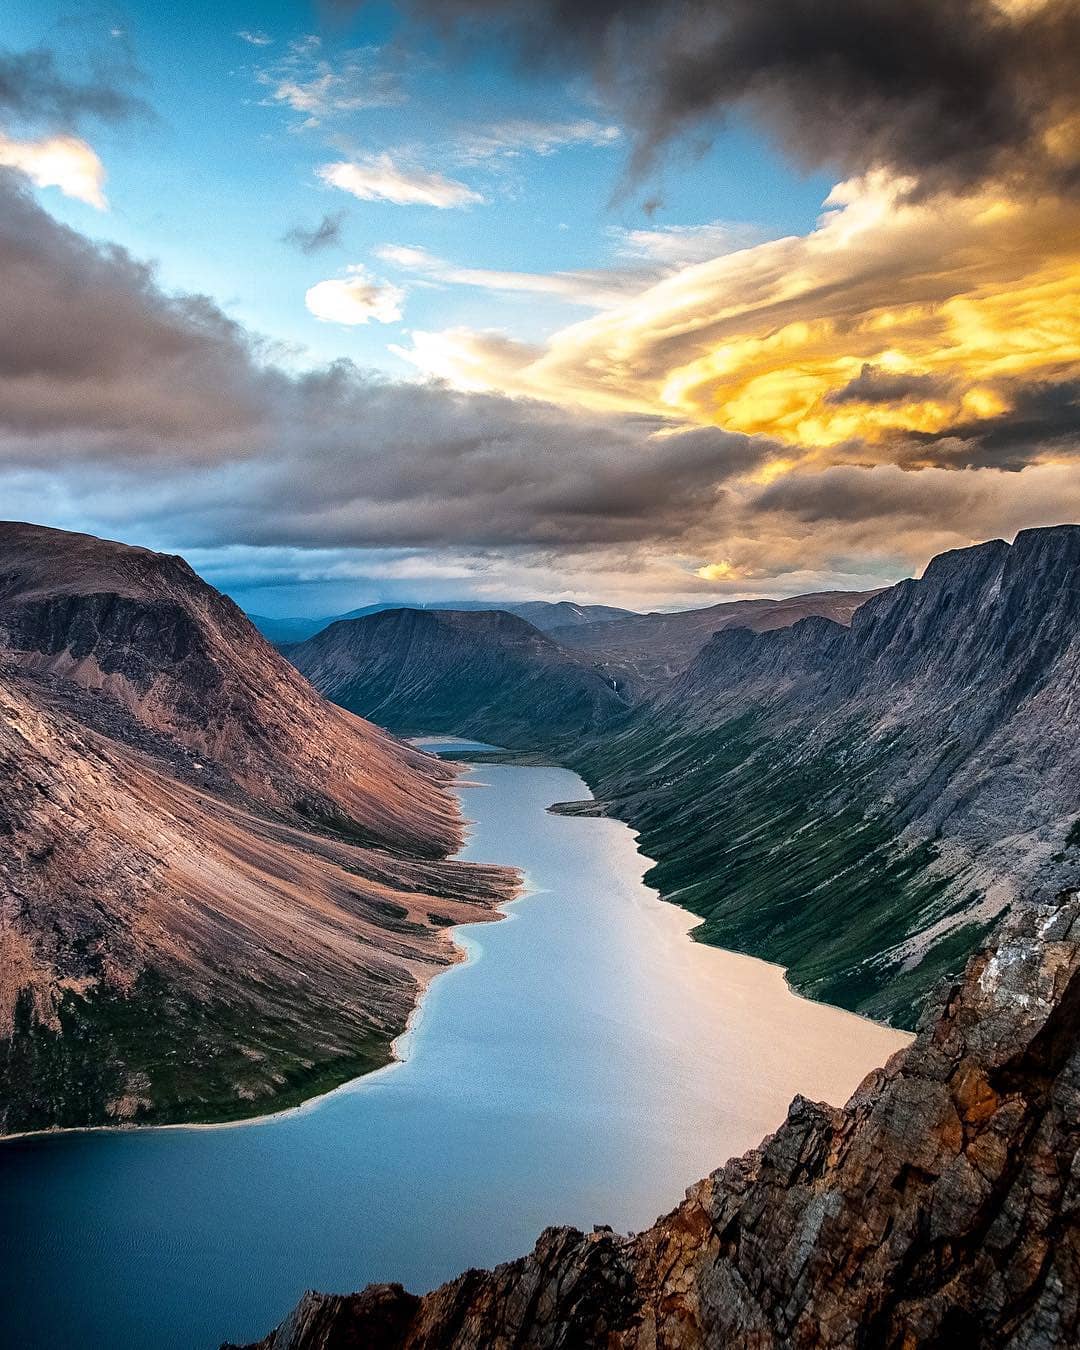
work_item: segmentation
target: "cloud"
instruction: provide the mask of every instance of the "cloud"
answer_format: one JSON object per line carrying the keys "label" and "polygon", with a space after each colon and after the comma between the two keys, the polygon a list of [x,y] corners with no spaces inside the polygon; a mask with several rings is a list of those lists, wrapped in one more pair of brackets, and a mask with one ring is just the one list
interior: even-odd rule
{"label": "cloud", "polygon": [[[1080,517],[1080,479],[1075,460],[1041,457],[1008,474],[991,464],[962,470],[884,463],[823,464],[784,436],[749,434],[631,410],[590,409],[498,393],[465,393],[437,384],[407,384],[371,377],[346,361],[297,375],[275,363],[274,352],[204,297],[167,294],[150,269],[119,248],[97,245],[48,216],[14,173],[0,173],[0,496],[6,513],[182,551],[258,582],[321,586],[424,587],[424,575],[482,594],[572,594],[658,603],[873,584],[921,565],[932,552],[1030,525]],[[1069,418],[1064,375],[1011,405],[1040,436]],[[488,375],[495,364],[520,381],[547,353],[496,335],[473,335]],[[845,231],[854,262],[873,262],[863,288],[897,287],[876,250],[865,258],[849,219]],[[1046,254],[1026,268],[1053,261],[1053,219],[1028,221]],[[847,312],[848,292],[826,271],[817,292]],[[697,286],[718,322],[724,318],[707,264]],[[785,261],[770,254],[750,260],[748,286]],[[633,385],[639,329],[627,331],[626,374]],[[796,275],[770,308],[798,299],[804,279]],[[1027,325],[1024,349],[1005,346],[1006,366],[1038,344]],[[677,345],[682,331],[666,308],[656,313]],[[975,420],[984,431],[1005,413]],[[861,362],[836,387],[860,378]],[[945,463],[952,449],[930,445]]]}
{"label": "cloud", "polygon": [[105,170],[98,156],[86,142],[76,137],[59,135],[36,140],[14,140],[0,131],[0,166],[18,170],[40,187],[58,187],[65,195],[80,200],[101,210],[107,209],[107,202],[104,193]]}
{"label": "cloud", "polygon": [[1080,83],[1076,79],[1076,54],[1080,47],[1080,9],[1073,0],[1008,3],[1003,0],[780,0],[765,5],[758,0],[583,0],[412,0],[411,9],[443,31],[457,22],[465,52],[485,43],[499,52],[515,49],[526,62],[571,73],[588,72],[637,132],[637,166],[644,166],[659,146],[682,132],[718,124],[729,109],[747,109],[768,124],[802,163],[857,173],[885,166],[925,187],[968,186],[1005,174],[1036,182],[1076,185],[1068,142],[1080,113]]}
{"label": "cloud", "polygon": [[269,35],[260,30],[241,29],[237,31],[236,36],[250,45],[258,47],[263,47],[271,45],[273,40]]}
{"label": "cloud", "polygon": [[373,279],[362,265],[352,265],[347,270],[347,278],[323,280],[306,291],[305,302],[308,309],[319,320],[350,326],[365,324],[371,320],[382,323],[397,322],[402,316],[403,290],[393,284]]}
{"label": "cloud", "polygon": [[458,266],[444,260],[417,246],[383,245],[374,250],[380,259],[402,270],[448,285],[461,285],[506,294],[522,293],[553,296],[572,304],[602,309],[623,302],[630,295],[643,289],[655,276],[655,270],[603,269],[547,273],[534,273]]}
{"label": "cloud", "polygon": [[307,128],[319,126],[326,120],[367,109],[397,106],[407,101],[398,74],[382,65],[381,48],[368,46],[342,52],[332,61],[323,55],[320,38],[312,35],[289,44],[286,55],[274,64],[256,71],[256,80],[270,90],[266,103],[280,105],[305,116],[301,126]]}
{"label": "cloud", "polygon": [[446,177],[440,173],[398,166],[386,152],[357,161],[344,161],[323,165],[317,172],[323,181],[363,200],[381,200],[400,205],[426,205],[442,209],[460,207],[484,201],[482,196],[463,183]]}
{"label": "cloud", "polygon": [[583,118],[569,121],[544,121],[525,119],[510,119],[467,132],[460,137],[457,144],[457,154],[462,162],[478,162],[501,158],[514,158],[526,153],[547,156],[569,146],[608,147],[618,142],[622,134],[618,126]]}
{"label": "cloud", "polygon": [[124,87],[133,72],[126,66],[118,68],[113,60],[93,60],[90,73],[86,79],[73,78],[61,72],[52,51],[39,47],[21,52],[0,49],[0,112],[8,121],[56,131],[69,131],[89,118],[112,123],[150,115],[150,110],[144,101],[134,96]]}
{"label": "cloud", "polygon": [[[586,407],[658,414],[771,437],[791,446],[792,462],[900,460],[909,464],[991,462],[1000,453],[1015,468],[1017,444],[1005,445],[1009,418],[1030,422],[1027,391],[1071,379],[1080,360],[1080,319],[1074,302],[1080,263],[1080,207],[1049,195],[1013,201],[998,187],[961,197],[910,198],[905,182],[874,174],[837,186],[815,231],[766,242],[677,270],[625,301],[554,333],[541,350],[462,330],[414,337],[409,356],[417,366],[463,387],[497,389]],[[1060,453],[1071,445],[1061,426],[1053,441],[1027,434],[1027,457]],[[1067,419],[1067,401],[1060,400],[1059,424]]]}
{"label": "cloud", "polygon": [[344,212],[325,213],[319,224],[309,230],[297,225],[291,229],[282,237],[282,241],[295,247],[302,253],[309,255],[342,244],[342,227],[346,217]]}
{"label": "cloud", "polygon": [[708,260],[756,243],[761,232],[755,227],[715,221],[706,224],[686,226],[671,225],[651,230],[613,227],[610,232],[619,254],[626,257],[647,259],[674,268]]}

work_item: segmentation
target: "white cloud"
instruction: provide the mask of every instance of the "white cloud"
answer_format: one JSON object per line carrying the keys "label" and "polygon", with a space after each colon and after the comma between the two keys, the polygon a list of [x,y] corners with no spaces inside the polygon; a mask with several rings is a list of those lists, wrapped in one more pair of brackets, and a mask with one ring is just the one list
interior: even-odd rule
{"label": "white cloud", "polygon": [[611,145],[621,138],[620,127],[587,119],[559,122],[547,122],[523,119],[514,119],[498,123],[464,134],[458,144],[459,155],[465,162],[517,156],[524,153],[549,155],[566,146],[579,145],[600,148]]}
{"label": "white cloud", "polygon": [[237,37],[253,46],[260,47],[271,45],[273,39],[263,31],[243,29],[236,33]]}
{"label": "white cloud", "polygon": [[[267,105],[281,105],[306,116],[302,126],[313,127],[334,116],[371,108],[397,106],[406,100],[396,72],[379,66],[380,48],[372,46],[344,51],[332,62],[321,55],[321,42],[316,36],[310,36],[290,44],[287,54],[279,61],[257,72],[257,81],[270,89]],[[249,42],[266,35],[257,34],[246,38]]]}
{"label": "white cloud", "polygon": [[38,187],[58,187],[65,195],[80,200],[101,210],[108,209],[103,189],[105,170],[98,156],[87,143],[77,137],[61,135],[34,140],[21,141],[12,139],[0,132],[0,165],[18,170],[27,175]]}
{"label": "white cloud", "polygon": [[347,269],[348,277],[324,280],[311,287],[306,293],[305,302],[308,309],[314,316],[322,321],[354,326],[374,320],[381,323],[394,323],[402,317],[403,290],[395,285],[371,277],[363,266],[353,265]]}
{"label": "white cloud", "polygon": [[684,266],[712,259],[758,242],[761,234],[753,226],[714,221],[706,224],[688,226],[672,225],[650,230],[644,229],[631,230],[615,227],[611,230],[619,254],[626,257],[649,259],[673,267]]}
{"label": "white cloud", "polygon": [[457,266],[437,257],[421,247],[389,244],[376,248],[375,253],[381,260],[399,268],[445,284],[469,286],[501,293],[548,294],[570,303],[596,309],[602,309],[621,303],[656,279],[655,270],[632,269],[590,270],[544,273],[533,273]]}
{"label": "white cloud", "polygon": [[384,200],[400,205],[426,205],[444,209],[482,202],[482,196],[463,183],[434,172],[396,166],[388,154],[384,153],[359,161],[342,161],[323,166],[316,171],[324,181],[363,200]]}

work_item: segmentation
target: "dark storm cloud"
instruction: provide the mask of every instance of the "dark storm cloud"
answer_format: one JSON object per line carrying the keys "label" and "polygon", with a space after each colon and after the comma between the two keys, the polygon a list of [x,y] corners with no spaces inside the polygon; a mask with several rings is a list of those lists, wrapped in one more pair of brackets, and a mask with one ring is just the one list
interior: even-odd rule
{"label": "dark storm cloud", "polygon": [[183,516],[192,541],[338,546],[364,544],[563,544],[686,537],[714,513],[726,482],[776,453],[772,444],[710,428],[672,434],[658,418],[574,414],[543,403],[391,383],[365,376],[347,361],[298,377],[273,364],[267,351],[204,297],[165,294],[150,269],[119,248],[101,248],[46,215],[12,175],[0,175],[0,272],[5,282],[0,314],[0,462],[14,469],[48,470],[84,491],[91,481],[126,481],[131,513],[145,519]]}
{"label": "dark storm cloud", "polygon": [[1001,387],[1011,406],[1000,415],[954,423],[939,433],[906,433],[907,448],[900,454],[901,462],[916,465],[935,464],[947,467],[992,467],[1015,472],[1037,459],[1080,453],[1080,379],[1017,383]]}
{"label": "dark storm cloud", "polygon": [[344,212],[335,212],[324,215],[318,225],[310,229],[299,226],[293,227],[283,237],[283,242],[293,246],[306,255],[311,255],[342,243],[342,227],[346,217]]}
{"label": "dark storm cloud", "polygon": [[881,164],[920,177],[924,186],[967,185],[998,172],[1076,184],[1075,148],[1059,157],[1042,142],[1044,133],[1080,109],[1080,3],[1071,0],[1007,7],[990,0],[610,0],[411,0],[411,12],[461,38],[464,49],[478,42],[512,43],[527,63],[591,73],[638,130],[637,166],[645,165],[659,146],[684,130],[702,128],[736,105],[748,106],[773,126],[784,143],[805,163],[857,171]]}
{"label": "dark storm cloud", "polygon": [[52,50],[40,47],[18,52],[0,48],[0,113],[5,119],[48,128],[72,129],[88,118],[111,122],[150,115],[150,109],[143,100],[132,95],[125,86],[132,73],[128,66],[116,66],[101,60],[84,78],[72,77],[61,71]]}
{"label": "dark storm cloud", "polygon": [[831,406],[841,406],[848,403],[886,404],[948,396],[955,389],[955,381],[937,376],[903,373],[892,373],[865,362],[860,374],[843,387],[827,394],[824,401]]}

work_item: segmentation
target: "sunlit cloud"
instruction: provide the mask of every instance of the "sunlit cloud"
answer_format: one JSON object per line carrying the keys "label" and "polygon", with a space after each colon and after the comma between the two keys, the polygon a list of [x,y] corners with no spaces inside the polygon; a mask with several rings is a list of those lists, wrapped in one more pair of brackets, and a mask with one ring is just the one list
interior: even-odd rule
{"label": "sunlit cloud", "polygon": [[386,152],[357,161],[341,161],[322,166],[316,171],[323,181],[362,200],[385,201],[400,205],[425,205],[441,209],[460,207],[482,202],[483,197],[465,184],[438,173],[396,164]]}
{"label": "sunlit cloud", "polygon": [[765,242],[678,270],[623,302],[554,334],[540,352],[461,329],[414,338],[411,361],[462,387],[500,389],[598,409],[648,412],[775,438],[794,447],[796,461],[888,460],[902,454],[909,464],[936,461],[941,437],[1007,416],[1031,381],[1061,381],[1080,364],[1080,315],[1075,300],[1080,264],[1080,210],[1070,201],[1046,196],[1012,201],[1004,191],[989,189],[978,195],[914,198],[909,183],[878,172],[837,186],[816,229],[809,234]]}
{"label": "sunlit cloud", "polygon": [[17,170],[27,176],[39,187],[56,187],[67,196],[84,202],[102,211],[108,208],[104,193],[105,169],[96,153],[86,142],[74,136],[60,135],[34,140],[15,140],[0,132],[0,165]]}
{"label": "sunlit cloud", "polygon": [[611,233],[618,254],[625,257],[646,259],[675,267],[706,261],[757,242],[760,232],[756,227],[722,221],[714,221],[700,225],[673,225],[652,229],[629,229],[613,226]]}
{"label": "sunlit cloud", "polygon": [[365,324],[372,320],[381,323],[393,323],[401,319],[404,294],[402,289],[390,283],[373,279],[362,265],[354,265],[347,269],[348,275],[344,278],[323,280],[307,290],[305,298],[307,309],[319,320],[350,326]]}

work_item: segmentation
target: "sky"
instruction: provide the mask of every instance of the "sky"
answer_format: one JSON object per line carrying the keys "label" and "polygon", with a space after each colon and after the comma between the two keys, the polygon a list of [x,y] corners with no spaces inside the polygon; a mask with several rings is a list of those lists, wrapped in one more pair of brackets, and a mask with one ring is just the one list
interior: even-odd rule
{"label": "sky", "polygon": [[659,608],[882,584],[919,571],[935,552],[1080,517],[1080,268],[1079,0],[651,0],[436,0],[88,5],[8,0],[0,25],[0,514],[178,552],[254,613],[324,615],[380,600],[553,598]]}

